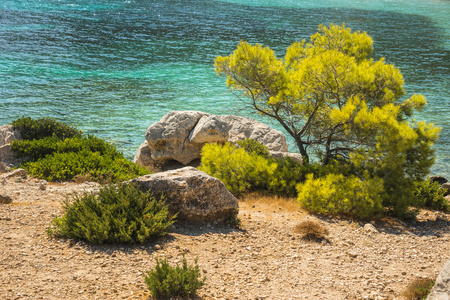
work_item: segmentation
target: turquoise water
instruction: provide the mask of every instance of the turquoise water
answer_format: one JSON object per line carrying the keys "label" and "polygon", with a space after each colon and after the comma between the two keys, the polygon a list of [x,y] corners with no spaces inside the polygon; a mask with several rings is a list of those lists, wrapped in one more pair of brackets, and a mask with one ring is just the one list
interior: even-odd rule
{"label": "turquoise water", "polygon": [[[76,124],[81,129],[115,142],[128,158],[132,158],[144,137],[145,129],[171,110],[200,110],[206,112],[249,116],[269,122],[241,109],[241,103],[227,90],[223,78],[217,77],[213,71],[213,61],[216,56],[230,54],[241,39],[270,46],[281,56],[293,41],[307,38],[317,30],[318,24],[343,23],[355,30],[367,31],[374,39],[375,58],[383,57],[401,69],[405,78],[408,95],[422,92],[427,98],[430,105],[416,118],[431,121],[443,128],[440,140],[436,147],[438,157],[432,173],[450,177],[450,107],[448,103],[450,75],[450,2],[442,0],[341,1],[333,0],[300,1],[288,0],[230,0],[226,1],[196,0],[97,1],[89,0],[66,1],[34,0],[3,0],[0,4],[0,124],[6,124],[21,116],[43,117],[50,116],[66,122]],[[294,145],[290,141],[290,151],[296,151]]]}

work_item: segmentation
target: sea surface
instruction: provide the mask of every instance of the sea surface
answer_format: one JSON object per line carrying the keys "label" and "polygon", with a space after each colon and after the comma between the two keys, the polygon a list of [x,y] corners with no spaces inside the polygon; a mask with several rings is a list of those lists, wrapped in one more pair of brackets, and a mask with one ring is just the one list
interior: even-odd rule
{"label": "sea surface", "polygon": [[[344,24],[354,30],[366,31],[374,40],[374,59],[385,57],[387,62],[400,68],[404,76],[407,96],[420,92],[428,98],[428,106],[415,118],[427,120],[443,128],[436,147],[437,159],[431,173],[450,177],[450,107],[449,103],[450,71],[450,0],[385,0],[381,1],[349,0],[229,0],[225,1],[205,0],[144,0],[128,1],[106,0],[1,0],[0,5],[0,124],[7,124],[21,116],[52,117],[77,126],[84,131],[113,141],[128,158],[133,158],[139,145],[144,141],[145,129],[171,110],[198,110],[211,113],[249,116],[263,121],[278,128],[276,124],[242,109],[242,103],[225,87],[225,79],[217,76],[213,70],[213,59],[219,55],[229,55],[236,47],[240,40],[267,45],[283,56],[287,47],[297,40],[306,39],[317,30],[319,24]],[[293,141],[289,140],[290,151],[296,151]]]}

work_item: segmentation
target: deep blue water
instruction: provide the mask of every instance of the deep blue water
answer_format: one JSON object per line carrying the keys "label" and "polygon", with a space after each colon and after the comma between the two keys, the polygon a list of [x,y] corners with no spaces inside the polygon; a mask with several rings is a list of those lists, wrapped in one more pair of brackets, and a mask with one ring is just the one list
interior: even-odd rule
{"label": "deep blue water", "polygon": [[[69,1],[31,0],[3,0],[0,4],[0,124],[6,124],[21,116],[43,117],[48,116],[77,125],[81,129],[116,142],[119,148],[131,159],[144,138],[146,128],[170,110],[198,110],[213,113],[250,116],[268,122],[247,111],[241,111],[239,101],[227,90],[223,78],[217,77],[213,70],[213,59],[219,55],[229,55],[241,39],[270,46],[283,56],[286,48],[295,40],[306,39],[317,30],[318,24],[343,23],[355,30],[365,31],[374,39],[375,58],[384,57],[402,70],[408,95],[420,92],[427,97],[429,105],[417,118],[433,122],[443,128],[439,142],[436,147],[438,157],[432,173],[450,177],[450,108],[449,101],[450,69],[450,2],[443,0],[342,1],[244,0],[215,1],[209,0],[148,0],[144,1],[86,0]],[[291,142],[290,151],[296,150]]]}

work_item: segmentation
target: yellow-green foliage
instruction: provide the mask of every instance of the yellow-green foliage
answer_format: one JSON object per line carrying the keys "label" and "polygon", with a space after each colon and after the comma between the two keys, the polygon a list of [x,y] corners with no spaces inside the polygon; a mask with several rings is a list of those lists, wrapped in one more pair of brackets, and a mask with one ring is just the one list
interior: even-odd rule
{"label": "yellow-green foliage", "polygon": [[201,165],[199,169],[219,179],[224,183],[231,193],[238,194],[253,187],[264,186],[266,180],[271,177],[277,165],[259,155],[253,155],[249,153],[242,148],[238,148],[226,142],[223,146],[216,144],[205,144],[201,152],[202,160]]}
{"label": "yellow-green foliage", "polygon": [[314,212],[322,214],[344,214],[362,218],[371,217],[382,211],[382,201],[381,194],[383,191],[383,182],[379,178],[362,180],[353,176],[345,176],[341,174],[329,174],[323,178],[314,179],[313,175],[308,175],[306,181],[297,186],[298,194],[298,200],[303,207]]}
{"label": "yellow-green foliage", "polygon": [[242,40],[233,53],[225,57],[218,56],[215,61],[215,72],[227,76],[227,84],[232,90],[241,91],[257,112],[277,120],[294,139],[306,165],[310,160],[310,151],[317,151],[323,165],[327,165],[334,160],[344,162],[360,173],[365,169],[373,176],[383,178],[385,190],[383,204],[393,209],[396,215],[401,216],[415,205],[412,194],[415,182],[425,179],[434,160],[433,145],[438,138],[439,128],[425,122],[407,121],[414,111],[422,109],[426,102],[424,95],[414,95],[404,100],[400,99],[406,94],[403,77],[399,69],[388,63],[382,58],[376,61],[370,58],[373,50],[373,40],[364,32],[353,32],[344,26],[330,24],[329,28],[320,24],[318,33],[312,35],[309,42],[303,41],[296,42],[289,47],[284,58],[278,58],[273,50],[258,44],[252,45]]}

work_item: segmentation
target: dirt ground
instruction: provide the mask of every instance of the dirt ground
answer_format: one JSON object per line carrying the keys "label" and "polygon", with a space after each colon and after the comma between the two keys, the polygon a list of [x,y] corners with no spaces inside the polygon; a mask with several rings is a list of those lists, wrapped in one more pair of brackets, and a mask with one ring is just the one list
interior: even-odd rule
{"label": "dirt ground", "polygon": [[[31,178],[23,178],[19,176],[9,177],[5,174],[0,176],[0,195],[12,197],[13,203],[0,205],[0,299],[149,299],[150,295],[142,274],[155,266],[155,257],[166,258],[173,264],[180,262],[184,256],[191,265],[195,258],[207,279],[205,286],[198,292],[197,299],[402,299],[401,292],[416,278],[435,278],[444,264],[450,257],[450,215],[431,211],[422,211],[416,222],[404,223],[389,219],[378,220],[370,225],[345,219],[320,217],[302,211],[294,201],[250,197],[241,201],[239,217],[243,222],[240,229],[223,226],[196,227],[184,224],[174,224],[164,238],[155,243],[135,246],[113,245],[95,246],[72,240],[49,239],[45,233],[54,215],[60,215],[62,200],[76,192],[95,191],[100,187],[94,183],[71,183],[55,184]],[[320,242],[303,240],[300,234],[294,232],[295,226],[305,220],[317,220],[329,230],[328,238]]]}

